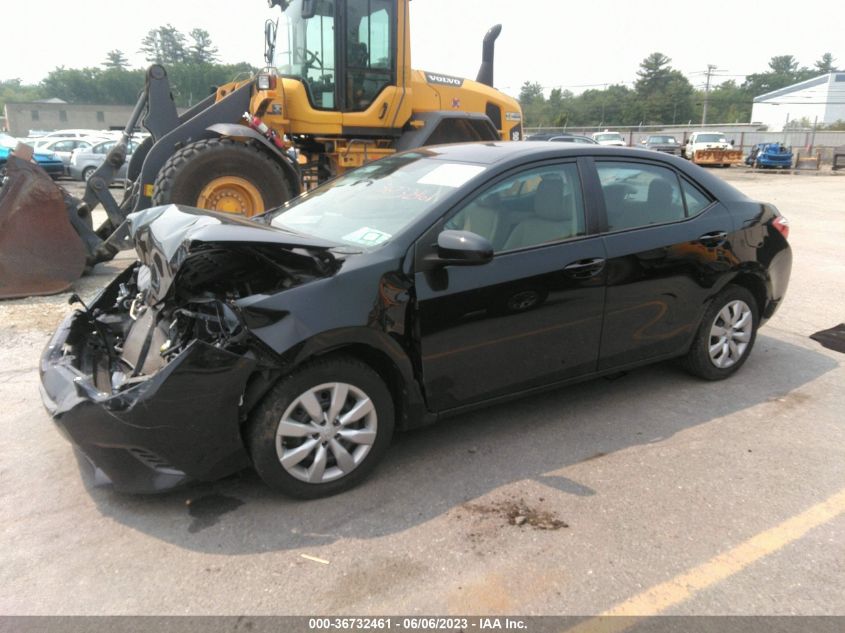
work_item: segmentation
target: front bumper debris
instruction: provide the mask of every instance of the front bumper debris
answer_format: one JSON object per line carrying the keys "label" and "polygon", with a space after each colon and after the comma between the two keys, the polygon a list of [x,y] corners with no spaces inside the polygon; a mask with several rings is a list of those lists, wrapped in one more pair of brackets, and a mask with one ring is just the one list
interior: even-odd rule
{"label": "front bumper debris", "polygon": [[[111,483],[116,490],[132,493],[161,492],[194,480],[214,480],[249,466],[250,461],[241,437],[239,406],[248,379],[257,363],[250,355],[238,355],[199,340],[192,341],[179,355],[146,379],[114,390],[102,376],[103,359],[98,357],[89,339],[99,336],[88,315],[78,310],[61,324],[42,355],[40,370],[42,401],[61,431],[95,467],[95,483]],[[124,277],[118,277],[92,307],[93,311]]]}

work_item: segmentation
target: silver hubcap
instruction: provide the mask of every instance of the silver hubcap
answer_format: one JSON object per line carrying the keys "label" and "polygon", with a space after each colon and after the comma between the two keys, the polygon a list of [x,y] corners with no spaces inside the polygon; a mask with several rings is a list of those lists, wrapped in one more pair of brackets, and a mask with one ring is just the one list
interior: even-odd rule
{"label": "silver hubcap", "polygon": [[717,315],[711,328],[709,340],[709,354],[711,361],[716,367],[724,369],[732,367],[743,358],[750,342],[753,328],[753,316],[751,310],[747,304],[739,299],[726,305]]}
{"label": "silver hubcap", "polygon": [[326,483],[346,476],[360,465],[371,450],[377,436],[377,417],[374,405],[368,396],[358,388],[345,383],[328,383],[310,389],[295,399],[282,416],[276,431],[276,451],[281,464],[288,473],[302,481],[315,484]]}

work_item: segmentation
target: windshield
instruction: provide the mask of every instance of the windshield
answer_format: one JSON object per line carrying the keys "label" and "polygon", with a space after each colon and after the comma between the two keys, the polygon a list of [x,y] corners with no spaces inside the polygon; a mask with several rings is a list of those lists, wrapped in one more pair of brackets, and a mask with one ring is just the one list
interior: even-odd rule
{"label": "windshield", "polygon": [[675,144],[677,143],[676,139],[672,136],[649,136],[647,142],[650,143]]}
{"label": "windshield", "polygon": [[315,2],[316,11],[314,16],[306,19],[302,15],[302,0],[294,0],[281,17],[277,34],[275,65],[279,72],[283,75],[301,79],[309,89],[309,96],[314,106],[320,109],[335,109],[335,55],[334,4],[333,0],[319,0]]}
{"label": "windshield", "polygon": [[609,134],[598,134],[594,136],[597,141],[621,141],[623,140],[621,135],[617,133],[611,133]]}
{"label": "windshield", "polygon": [[716,134],[699,134],[696,138],[696,143],[727,143],[727,139],[724,135]]}
{"label": "windshield", "polygon": [[[395,42],[396,0],[367,0],[363,2],[338,2],[334,0],[312,0],[306,19],[303,14],[303,0],[294,0],[283,14],[277,33],[275,64],[281,74],[302,81],[305,86],[312,106],[324,110],[364,111],[369,108],[384,89],[395,84]],[[343,74],[338,74],[337,65],[343,69]]]}
{"label": "windshield", "polygon": [[344,244],[371,249],[382,246],[406,227],[429,212],[434,206],[469,181],[485,171],[485,165],[446,162],[429,158],[429,153],[415,152],[380,160],[350,172],[296,199],[268,216],[273,227]]}

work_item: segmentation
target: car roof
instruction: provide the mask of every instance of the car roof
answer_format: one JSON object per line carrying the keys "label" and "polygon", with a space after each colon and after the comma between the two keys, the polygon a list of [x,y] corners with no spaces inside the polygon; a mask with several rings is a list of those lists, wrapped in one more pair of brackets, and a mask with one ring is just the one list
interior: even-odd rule
{"label": "car roof", "polygon": [[530,162],[584,156],[600,158],[632,158],[665,164],[685,174],[692,180],[699,183],[720,199],[747,199],[746,196],[720,178],[711,174],[706,170],[676,156],[658,153],[646,149],[574,143],[553,143],[542,141],[519,141],[513,142],[495,141],[432,146],[410,150],[405,154],[421,153],[434,160],[462,162],[496,167],[501,170],[522,166]]}

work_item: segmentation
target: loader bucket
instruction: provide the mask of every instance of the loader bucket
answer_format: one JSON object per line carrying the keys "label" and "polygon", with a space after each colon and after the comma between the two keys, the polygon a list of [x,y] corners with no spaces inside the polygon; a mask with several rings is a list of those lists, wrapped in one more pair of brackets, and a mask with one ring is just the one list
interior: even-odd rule
{"label": "loader bucket", "polygon": [[7,181],[0,191],[0,299],[56,294],[67,290],[75,280],[82,276],[86,264],[86,249],[70,222],[64,196],[61,190],[39,166],[10,154],[7,164]]}

